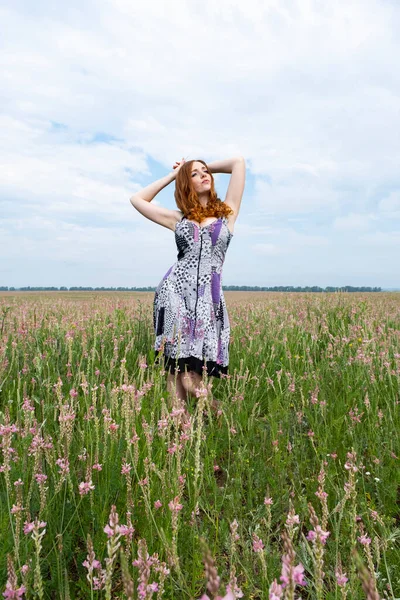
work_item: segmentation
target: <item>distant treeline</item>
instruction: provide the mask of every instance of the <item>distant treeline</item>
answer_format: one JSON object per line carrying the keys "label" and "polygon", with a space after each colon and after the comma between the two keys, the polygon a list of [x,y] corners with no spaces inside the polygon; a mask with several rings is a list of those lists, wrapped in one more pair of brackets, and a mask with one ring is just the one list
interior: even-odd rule
{"label": "distant treeline", "polygon": [[[333,287],[329,286],[324,288],[317,286],[307,286],[303,287],[285,286],[263,287],[257,286],[223,286],[223,291],[254,291],[277,292],[368,292],[382,292],[382,287],[355,287],[351,286]],[[87,291],[97,291],[128,292],[154,292],[157,287],[86,287],[82,286],[78,287],[32,287],[30,286],[17,288],[5,286],[0,286],[0,291],[60,291],[64,292],[69,291],[76,291],[80,292]]]}

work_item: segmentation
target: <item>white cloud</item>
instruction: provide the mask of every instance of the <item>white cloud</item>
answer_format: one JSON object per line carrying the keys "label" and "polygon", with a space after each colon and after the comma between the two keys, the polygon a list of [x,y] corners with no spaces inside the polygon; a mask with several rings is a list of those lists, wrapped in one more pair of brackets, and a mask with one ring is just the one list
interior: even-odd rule
{"label": "white cloud", "polygon": [[372,214],[364,214],[348,213],[350,214],[340,217],[336,218],[333,223],[333,228],[337,230],[355,232],[366,230],[371,228],[371,227],[377,219],[376,215]]}
{"label": "white cloud", "polygon": [[390,218],[400,218],[400,190],[394,190],[391,192],[379,202],[378,208],[386,216]]}

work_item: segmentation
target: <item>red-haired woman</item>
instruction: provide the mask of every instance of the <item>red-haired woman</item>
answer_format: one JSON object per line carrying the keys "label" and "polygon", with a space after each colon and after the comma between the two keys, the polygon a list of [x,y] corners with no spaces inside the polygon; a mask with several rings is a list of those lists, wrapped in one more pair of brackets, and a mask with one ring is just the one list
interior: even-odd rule
{"label": "red-haired woman", "polygon": [[[170,393],[175,392],[180,399],[186,401],[189,395],[194,395],[201,382],[204,369],[208,376],[220,377],[228,372],[230,326],[222,286],[221,274],[226,251],[233,235],[234,224],[238,215],[245,184],[245,161],[242,156],[231,159],[214,161],[208,164],[201,160],[182,161],[174,163],[172,172],[136,193],[129,201],[145,217],[174,231],[178,252],[177,261],[165,274],[155,293],[154,306],[155,349],[159,358],[163,357],[168,376],[167,388]],[[175,179],[175,200],[179,210],[173,210],[151,204],[155,196]],[[215,190],[212,173],[231,173],[225,201],[219,199]]]}

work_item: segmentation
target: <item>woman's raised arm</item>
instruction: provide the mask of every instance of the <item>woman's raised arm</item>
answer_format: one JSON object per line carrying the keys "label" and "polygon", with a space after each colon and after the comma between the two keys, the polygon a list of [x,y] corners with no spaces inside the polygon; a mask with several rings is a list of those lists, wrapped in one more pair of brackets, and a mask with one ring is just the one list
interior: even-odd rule
{"label": "woman's raised arm", "polygon": [[240,156],[231,159],[214,161],[207,164],[212,173],[231,173],[231,176],[225,199],[225,203],[233,209],[234,215],[231,219],[232,223],[235,221],[239,211],[244,190],[246,167],[244,157]]}
{"label": "woman's raised arm", "polygon": [[[171,172],[164,177],[150,184],[133,195],[130,199],[131,204],[144,216],[150,220],[168,228],[174,230],[177,221],[180,220],[180,211],[168,209],[167,208],[151,204],[151,202],[157,194],[174,180],[180,167],[176,168],[174,167],[175,170]],[[184,164],[182,163],[174,163],[177,164]]]}

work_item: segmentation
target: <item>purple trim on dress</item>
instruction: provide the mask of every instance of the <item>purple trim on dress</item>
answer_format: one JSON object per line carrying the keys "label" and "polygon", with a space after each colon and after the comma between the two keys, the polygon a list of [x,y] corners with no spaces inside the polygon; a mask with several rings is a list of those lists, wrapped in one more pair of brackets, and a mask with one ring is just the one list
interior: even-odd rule
{"label": "purple trim on dress", "polygon": [[196,335],[195,326],[196,328],[196,320],[194,319],[190,319],[190,339],[193,340],[195,339]]}
{"label": "purple trim on dress", "polygon": [[221,339],[218,339],[218,340],[217,359],[217,361],[216,359],[217,364],[221,364],[223,356],[221,350],[222,350]]}
{"label": "purple trim on dress", "polygon": [[212,273],[211,286],[211,291],[212,299],[214,304],[219,304],[220,300],[221,284],[221,280],[220,276],[217,272],[213,271]]}
{"label": "purple trim on dress", "polygon": [[194,231],[193,234],[194,240],[195,242],[199,241],[199,232],[198,227],[193,224],[192,225]]}
{"label": "purple trim on dress", "polygon": [[212,244],[214,247],[217,241],[221,230],[222,224],[222,220],[221,218],[211,224],[214,226],[210,228],[210,235],[212,242]]}
{"label": "purple trim on dress", "polygon": [[163,279],[163,280],[167,278],[171,271],[173,267],[174,266],[171,266],[164,276]]}
{"label": "purple trim on dress", "polygon": [[198,297],[203,297],[204,295],[205,289],[205,285],[201,285],[200,287],[199,285],[198,292]]}

